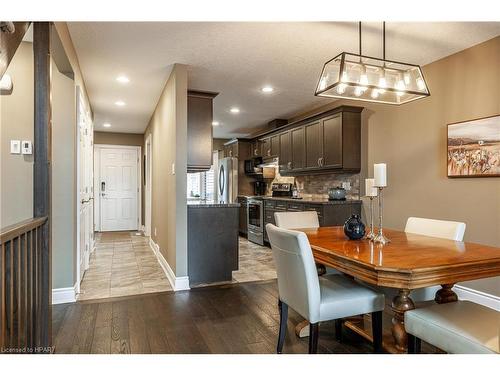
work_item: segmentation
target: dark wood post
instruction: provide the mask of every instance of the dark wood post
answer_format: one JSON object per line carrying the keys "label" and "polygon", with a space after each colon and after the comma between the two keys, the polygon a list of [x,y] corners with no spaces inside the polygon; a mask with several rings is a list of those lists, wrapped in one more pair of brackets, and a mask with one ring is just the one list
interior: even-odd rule
{"label": "dark wood post", "polygon": [[37,311],[37,329],[40,339],[38,344],[42,347],[49,348],[52,344],[51,332],[52,328],[51,292],[52,288],[51,271],[51,150],[51,82],[50,59],[50,30],[51,26],[49,22],[34,22],[33,27],[34,71],[34,185],[34,217],[49,217],[41,229],[42,245],[40,250],[41,262],[41,289],[39,305],[39,311]]}

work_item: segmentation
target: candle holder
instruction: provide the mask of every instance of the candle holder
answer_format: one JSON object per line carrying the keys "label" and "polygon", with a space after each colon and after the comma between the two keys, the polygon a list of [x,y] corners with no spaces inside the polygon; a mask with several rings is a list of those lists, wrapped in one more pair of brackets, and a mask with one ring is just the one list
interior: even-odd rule
{"label": "candle holder", "polygon": [[373,208],[373,202],[374,196],[369,196],[370,202],[370,217],[369,232],[366,234],[365,238],[371,241],[373,241],[376,236],[375,232],[374,231]]}
{"label": "candle holder", "polygon": [[373,241],[381,244],[384,245],[390,242],[388,238],[384,236],[383,231],[383,187],[377,187],[379,192],[378,196],[379,204],[379,227],[378,232]]}

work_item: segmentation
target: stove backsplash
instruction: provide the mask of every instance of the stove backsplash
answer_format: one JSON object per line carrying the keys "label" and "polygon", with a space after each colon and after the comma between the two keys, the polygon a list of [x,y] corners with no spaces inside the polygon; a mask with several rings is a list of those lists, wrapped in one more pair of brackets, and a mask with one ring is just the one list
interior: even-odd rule
{"label": "stove backsplash", "polygon": [[296,183],[300,195],[308,198],[319,199],[328,198],[328,189],[332,187],[342,186],[342,182],[350,182],[351,186],[351,190],[348,190],[346,195],[348,199],[360,199],[360,174],[330,174],[308,175],[293,177],[281,176],[278,168],[276,165],[275,179],[267,185],[267,195],[271,195],[272,193],[271,187],[272,183]]}
{"label": "stove backsplash", "polygon": [[320,174],[318,175],[312,175],[296,176],[296,184],[300,194],[304,196],[312,196],[312,198],[328,198],[328,192],[329,188],[341,186],[343,182],[349,182],[351,186],[351,189],[346,191],[346,195],[347,199],[360,199],[360,174]]}

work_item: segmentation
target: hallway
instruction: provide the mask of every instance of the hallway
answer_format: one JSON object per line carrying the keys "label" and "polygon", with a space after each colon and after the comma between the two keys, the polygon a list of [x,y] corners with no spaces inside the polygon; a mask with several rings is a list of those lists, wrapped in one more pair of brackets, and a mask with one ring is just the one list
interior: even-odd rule
{"label": "hallway", "polygon": [[89,268],[86,272],[82,281],[80,293],[77,297],[78,301],[102,298],[117,297],[149,293],[168,291],[172,289],[165,274],[148,244],[148,239],[137,232],[105,232],[96,234],[96,249],[91,255]]}

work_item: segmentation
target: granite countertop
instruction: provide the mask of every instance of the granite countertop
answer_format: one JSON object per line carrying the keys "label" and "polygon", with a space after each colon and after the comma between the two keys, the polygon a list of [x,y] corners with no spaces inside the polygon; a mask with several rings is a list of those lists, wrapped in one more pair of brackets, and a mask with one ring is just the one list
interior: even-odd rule
{"label": "granite countertop", "polygon": [[338,200],[336,201],[323,198],[307,198],[297,199],[286,197],[277,197],[263,196],[262,199],[266,200],[287,201],[297,203],[321,204],[328,205],[346,204],[357,203],[361,203],[362,201],[358,199],[354,199]]}
{"label": "granite countertop", "polygon": [[240,203],[219,203],[215,201],[207,200],[195,200],[191,201],[187,201],[187,206],[190,208],[219,208],[217,207],[223,208],[240,207]]}

